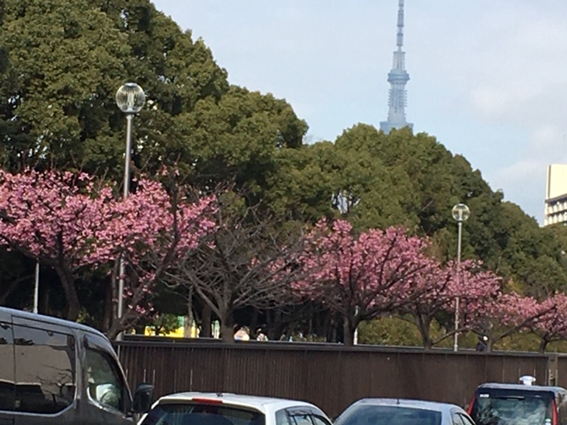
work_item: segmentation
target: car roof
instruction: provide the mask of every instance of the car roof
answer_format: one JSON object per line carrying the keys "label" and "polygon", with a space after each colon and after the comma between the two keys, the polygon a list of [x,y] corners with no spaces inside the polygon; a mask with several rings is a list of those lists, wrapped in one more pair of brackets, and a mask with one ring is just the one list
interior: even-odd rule
{"label": "car roof", "polygon": [[526,385],[524,384],[498,383],[497,383],[485,383],[477,386],[477,391],[483,389],[490,389],[509,390],[532,391],[544,391],[556,393],[563,392],[561,393],[567,392],[567,390],[561,387],[553,386]]}
{"label": "car roof", "polygon": [[356,404],[364,404],[382,406],[395,406],[406,407],[443,412],[448,412],[454,409],[458,410],[460,413],[465,411],[459,406],[454,404],[439,402],[419,400],[409,399],[387,398],[365,398],[356,402]]}
{"label": "car roof", "polygon": [[254,408],[263,411],[267,408],[278,409],[293,407],[304,407],[315,408],[320,411],[318,407],[308,402],[297,400],[280,398],[240,394],[228,393],[224,392],[220,393],[208,392],[182,392],[163,396],[158,400],[158,404],[162,402],[189,402],[193,400],[210,400],[221,401],[225,404],[244,407]]}
{"label": "car roof", "polygon": [[62,327],[90,333],[100,336],[107,340],[105,335],[96,329],[82,324],[50,316],[4,307],[0,307],[0,310],[10,314],[13,317],[17,317],[28,320],[33,321],[53,324]]}

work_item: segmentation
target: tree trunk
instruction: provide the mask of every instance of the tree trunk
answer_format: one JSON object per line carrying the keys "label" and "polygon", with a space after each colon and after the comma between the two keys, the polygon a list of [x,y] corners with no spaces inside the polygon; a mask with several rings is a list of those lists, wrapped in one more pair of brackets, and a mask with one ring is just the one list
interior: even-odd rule
{"label": "tree trunk", "polygon": [[[185,324],[184,329],[184,337],[193,337],[192,333],[194,320],[193,310],[192,289],[189,290],[189,295],[187,299],[187,307]],[[200,333],[197,332],[196,337],[200,336]]]}
{"label": "tree trunk", "polygon": [[107,282],[105,289],[105,300],[103,310],[103,316],[100,330],[104,333],[108,332],[111,326],[114,312],[115,308],[115,304],[113,301],[113,297],[114,295],[112,282]]}
{"label": "tree trunk", "polygon": [[0,305],[6,305],[6,302],[8,298],[16,288],[22,279],[16,279],[18,280],[13,280],[7,283],[3,283],[2,287],[0,290]]}
{"label": "tree trunk", "polygon": [[251,319],[250,324],[250,337],[251,339],[255,339],[257,335],[258,325],[258,316],[259,314],[258,309],[254,308]]}
{"label": "tree trunk", "polygon": [[430,336],[430,329],[431,321],[428,317],[424,317],[420,315],[417,319],[417,323],[419,331],[421,336],[423,347],[426,351],[430,351],[433,346],[433,342]]}
{"label": "tree trunk", "polygon": [[330,316],[328,324],[328,328],[326,336],[326,342],[336,343],[339,342],[338,337],[338,327],[340,326],[339,322],[334,316]]}
{"label": "tree trunk", "polygon": [[38,312],[41,314],[47,314],[47,313],[49,309],[50,295],[50,291],[48,290],[42,290],[44,291],[40,291],[40,297],[39,301]]}
{"label": "tree trunk", "polygon": [[546,350],[547,346],[549,342],[546,338],[542,338],[540,342],[539,348],[539,352],[540,354],[544,354]]}
{"label": "tree trunk", "polygon": [[228,343],[234,343],[234,323],[232,318],[232,314],[227,314],[223,316],[225,317],[220,318],[220,322],[221,338],[223,342]]}
{"label": "tree trunk", "polygon": [[268,310],[266,313],[266,328],[264,331],[267,335],[269,340],[274,341],[279,340],[284,330],[284,326],[281,319],[281,310],[278,309],[273,311]]}
{"label": "tree trunk", "polygon": [[55,270],[59,277],[65,294],[67,306],[66,308],[65,317],[68,320],[76,322],[78,318],[80,311],[80,303],[77,292],[75,286],[74,280],[71,274],[65,268],[60,266],[56,266]]}
{"label": "tree trunk", "polygon": [[201,328],[200,337],[208,338],[212,337],[212,310],[210,306],[205,302],[204,303],[201,316]]}

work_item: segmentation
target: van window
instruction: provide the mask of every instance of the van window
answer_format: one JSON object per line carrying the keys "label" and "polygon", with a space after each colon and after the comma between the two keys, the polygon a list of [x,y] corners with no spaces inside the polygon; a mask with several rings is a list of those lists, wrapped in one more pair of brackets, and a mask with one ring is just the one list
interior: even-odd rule
{"label": "van window", "polygon": [[126,385],[117,369],[115,360],[106,353],[89,348],[86,352],[86,361],[88,385],[88,391],[91,398],[108,407],[125,412],[125,396],[127,393]]}
{"label": "van window", "polygon": [[553,392],[522,390],[487,389],[483,389],[478,392],[473,408],[471,418],[479,425],[496,425],[514,423],[524,423],[545,424],[547,420],[551,424],[552,416],[552,408]]}
{"label": "van window", "polygon": [[12,328],[11,324],[4,323],[0,322],[0,410],[10,411],[14,410],[15,393],[14,382],[14,360]]}
{"label": "van window", "polygon": [[24,412],[50,414],[60,412],[72,404],[75,397],[75,341],[73,336],[42,329],[37,329],[24,326],[14,325],[13,331],[14,337],[15,374],[15,410]]}

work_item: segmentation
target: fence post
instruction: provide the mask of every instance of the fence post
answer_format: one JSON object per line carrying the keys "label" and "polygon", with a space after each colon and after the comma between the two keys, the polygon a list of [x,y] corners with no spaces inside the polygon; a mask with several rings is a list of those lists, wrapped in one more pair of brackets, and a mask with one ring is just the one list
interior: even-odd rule
{"label": "fence post", "polygon": [[547,357],[547,371],[546,384],[552,386],[558,385],[557,379],[558,371],[558,356],[555,354],[549,354]]}

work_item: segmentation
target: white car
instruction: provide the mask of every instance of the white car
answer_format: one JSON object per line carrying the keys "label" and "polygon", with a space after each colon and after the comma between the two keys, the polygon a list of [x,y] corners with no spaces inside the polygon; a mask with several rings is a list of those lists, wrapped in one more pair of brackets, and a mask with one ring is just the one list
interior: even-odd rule
{"label": "white car", "polygon": [[331,425],[331,421],[321,409],[308,402],[278,398],[222,393],[185,392],[173,394],[162,397],[153,405],[150,411],[141,418],[138,425]]}
{"label": "white car", "polygon": [[418,400],[379,398],[369,398],[360,400],[350,405],[335,421],[333,425],[474,425],[473,419],[459,406],[452,404]]}

